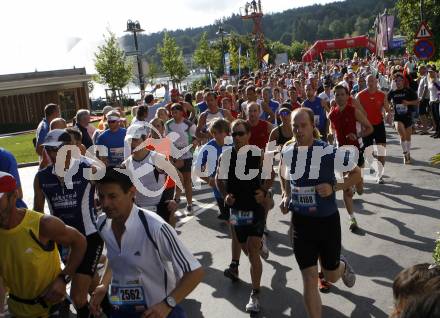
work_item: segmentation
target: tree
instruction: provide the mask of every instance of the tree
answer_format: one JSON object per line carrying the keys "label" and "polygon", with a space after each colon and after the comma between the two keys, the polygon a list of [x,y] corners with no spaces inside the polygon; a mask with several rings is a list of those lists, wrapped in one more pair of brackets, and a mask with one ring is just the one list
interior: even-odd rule
{"label": "tree", "polygon": [[195,63],[201,67],[207,69],[205,70],[212,69],[216,69],[220,66],[221,62],[221,51],[217,50],[215,47],[210,45],[207,38],[207,32],[204,32],[201,37],[199,41],[198,45],[194,53],[194,59]]}
{"label": "tree", "polygon": [[175,39],[168,34],[166,31],[163,40],[162,46],[158,45],[157,51],[161,57],[163,68],[168,74],[172,81],[174,85],[181,82],[185,77],[189,75],[189,72],[185,64],[182,51],[178,46]]}
{"label": "tree", "polygon": [[153,81],[156,76],[157,76],[159,72],[159,68],[157,64],[153,63],[155,62],[151,60],[148,63],[148,70],[147,75],[150,80]]}
{"label": "tree", "polygon": [[308,44],[307,42],[300,42],[296,41],[291,44],[291,51],[292,57],[294,60],[301,61],[302,57],[302,56],[305,52],[307,50]]}
{"label": "tree", "polygon": [[123,50],[120,47],[116,38],[115,34],[108,30],[108,36],[104,36],[105,40],[104,45],[98,47],[98,51],[95,55],[95,65],[98,75],[98,82],[107,85],[113,92],[120,90],[128,84],[132,77],[132,64],[128,62]]}
{"label": "tree", "polygon": [[[406,36],[408,45],[407,46],[408,51],[411,52],[414,44],[414,37],[420,24],[420,18],[418,14],[420,11],[420,0],[398,0],[396,5],[399,19],[400,21],[400,28]],[[424,0],[424,20],[426,20],[434,35],[433,41],[438,47],[440,44],[440,4],[438,0]],[[440,57],[438,49],[436,52],[436,58]]]}

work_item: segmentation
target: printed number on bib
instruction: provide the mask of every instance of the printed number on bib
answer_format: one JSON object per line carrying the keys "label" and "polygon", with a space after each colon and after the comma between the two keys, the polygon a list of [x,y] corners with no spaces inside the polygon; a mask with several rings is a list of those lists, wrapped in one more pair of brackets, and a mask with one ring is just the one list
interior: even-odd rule
{"label": "printed number on bib", "polygon": [[406,105],[400,104],[396,104],[396,112],[399,114],[406,114],[408,109]]}
{"label": "printed number on bib", "polygon": [[252,224],[254,215],[253,211],[245,211],[232,209],[231,212],[230,221],[232,225],[239,226],[244,225],[248,225]]}
{"label": "printed number on bib", "polygon": [[293,191],[293,203],[295,207],[302,208],[307,208],[316,207],[316,192],[315,187],[295,187]]}
{"label": "printed number on bib", "polygon": [[133,285],[123,286],[111,284],[110,289],[110,304],[119,306],[128,305],[146,305],[144,293],[143,286],[137,285]]}

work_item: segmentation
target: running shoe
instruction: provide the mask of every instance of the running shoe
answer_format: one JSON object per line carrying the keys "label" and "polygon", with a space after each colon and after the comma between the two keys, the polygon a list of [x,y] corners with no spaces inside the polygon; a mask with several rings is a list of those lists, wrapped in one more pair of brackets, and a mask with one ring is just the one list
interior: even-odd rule
{"label": "running shoe", "polygon": [[188,216],[193,215],[193,209],[192,205],[187,205],[186,208],[186,215]]}
{"label": "running shoe", "polygon": [[322,272],[319,272],[319,276],[318,283],[319,291],[322,293],[329,293],[332,285],[331,283],[325,280],[324,275]]}
{"label": "running shoe", "polygon": [[377,184],[384,184],[385,183],[383,179],[383,177],[379,177],[377,180]]}
{"label": "running shoe", "polygon": [[356,281],[356,275],[354,271],[346,259],[342,254],[340,258],[340,259],[345,265],[345,267],[344,272],[342,276],[342,280],[345,285],[350,288],[354,286]]}
{"label": "running shoe", "polygon": [[269,251],[267,247],[266,241],[266,237],[267,236],[263,235],[261,244],[260,255],[264,260],[267,260],[269,256]]}
{"label": "running shoe", "polygon": [[224,271],[224,276],[230,279],[234,282],[240,281],[239,280],[239,274],[238,267],[230,266],[225,270]]}
{"label": "running shoe", "polygon": [[407,164],[411,164],[411,157],[409,151],[407,154]]}
{"label": "running shoe", "polygon": [[349,230],[353,232],[359,228],[356,220],[353,216],[351,219],[350,217],[350,223]]}
{"label": "running shoe", "polygon": [[253,290],[250,296],[248,304],[246,306],[246,312],[252,313],[256,313],[260,312],[260,304],[259,293],[255,293]]}

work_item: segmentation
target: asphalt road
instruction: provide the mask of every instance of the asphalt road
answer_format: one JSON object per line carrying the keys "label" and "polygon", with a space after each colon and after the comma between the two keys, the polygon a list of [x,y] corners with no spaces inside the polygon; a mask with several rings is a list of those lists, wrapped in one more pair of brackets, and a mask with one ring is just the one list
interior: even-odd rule
{"label": "asphalt road", "polygon": [[[338,200],[341,215],[343,252],[358,275],[356,285],[350,290],[340,282],[333,286],[330,294],[322,295],[323,307],[323,317],[388,317],[393,305],[391,286],[394,278],[399,271],[414,264],[432,261],[432,253],[436,232],[440,230],[439,218],[440,196],[440,169],[430,166],[428,159],[440,150],[440,141],[417,135],[413,136],[412,150],[413,164],[406,166],[402,165],[401,148],[395,131],[388,128],[388,150],[384,185],[378,185],[366,177],[365,192],[362,196],[355,196],[355,211],[361,230],[355,235],[348,230],[348,218],[339,193]],[[206,272],[204,280],[183,303],[189,318],[248,317],[244,310],[250,291],[250,280],[248,260],[243,256],[240,265],[240,282],[232,283],[223,276],[223,271],[230,262],[230,240],[227,226],[216,219],[216,208],[211,191],[205,186],[195,194],[195,216],[182,219],[177,229],[182,240],[202,263]],[[268,243],[270,254],[269,259],[263,263],[262,289],[261,293],[262,311],[259,317],[306,317],[302,299],[302,279],[287,237],[289,215],[283,216],[276,206],[270,214],[268,221],[269,234]],[[35,167],[20,169],[25,200],[28,204],[32,202],[32,181],[36,171]],[[280,200],[279,182],[274,187],[276,205]]]}

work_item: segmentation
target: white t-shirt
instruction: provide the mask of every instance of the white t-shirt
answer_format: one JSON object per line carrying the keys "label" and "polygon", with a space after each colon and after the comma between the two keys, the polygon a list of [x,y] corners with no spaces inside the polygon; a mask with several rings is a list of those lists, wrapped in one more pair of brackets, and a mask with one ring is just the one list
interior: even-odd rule
{"label": "white t-shirt", "polygon": [[324,90],[323,92],[318,95],[318,97],[322,100],[327,101],[325,102],[329,102],[334,99],[334,95],[333,91],[330,91],[330,93],[331,94],[327,95]]}
{"label": "white t-shirt", "polygon": [[[183,274],[193,271],[201,267],[199,263],[179,239],[174,229],[153,212],[142,210],[133,204],[133,207],[128,218],[125,223],[125,231],[121,239],[121,247],[119,247],[112,229],[112,220],[107,218],[106,214],[101,214],[98,219],[97,226],[100,234],[106,245],[109,264],[112,271],[112,286],[138,286],[143,287],[147,308],[163,301],[175,288],[178,281],[182,278]],[[142,213],[147,226],[142,222]]]}
{"label": "white t-shirt", "polygon": [[[440,97],[440,91],[432,81],[428,80],[428,88],[430,96],[430,102],[432,102],[439,101]],[[435,83],[440,87],[440,81],[436,79]]]}
{"label": "white t-shirt", "polygon": [[[171,131],[176,133],[180,136],[174,143],[177,149],[182,149],[190,145],[193,139],[196,135],[196,127],[191,121],[187,120],[183,120],[182,122],[178,123],[175,122],[174,119],[170,119],[165,125],[166,131],[167,136]],[[192,151],[189,150],[179,158],[175,159],[189,159],[193,157]]]}
{"label": "white t-shirt", "polygon": [[157,206],[160,202],[162,196],[161,189],[164,187],[166,179],[166,174],[157,170],[156,165],[157,156],[164,156],[154,151],[150,151],[144,159],[140,161],[135,160],[132,156],[129,157],[122,163],[130,173],[134,184],[137,190],[135,200],[136,205],[142,208],[147,208],[153,206]]}

